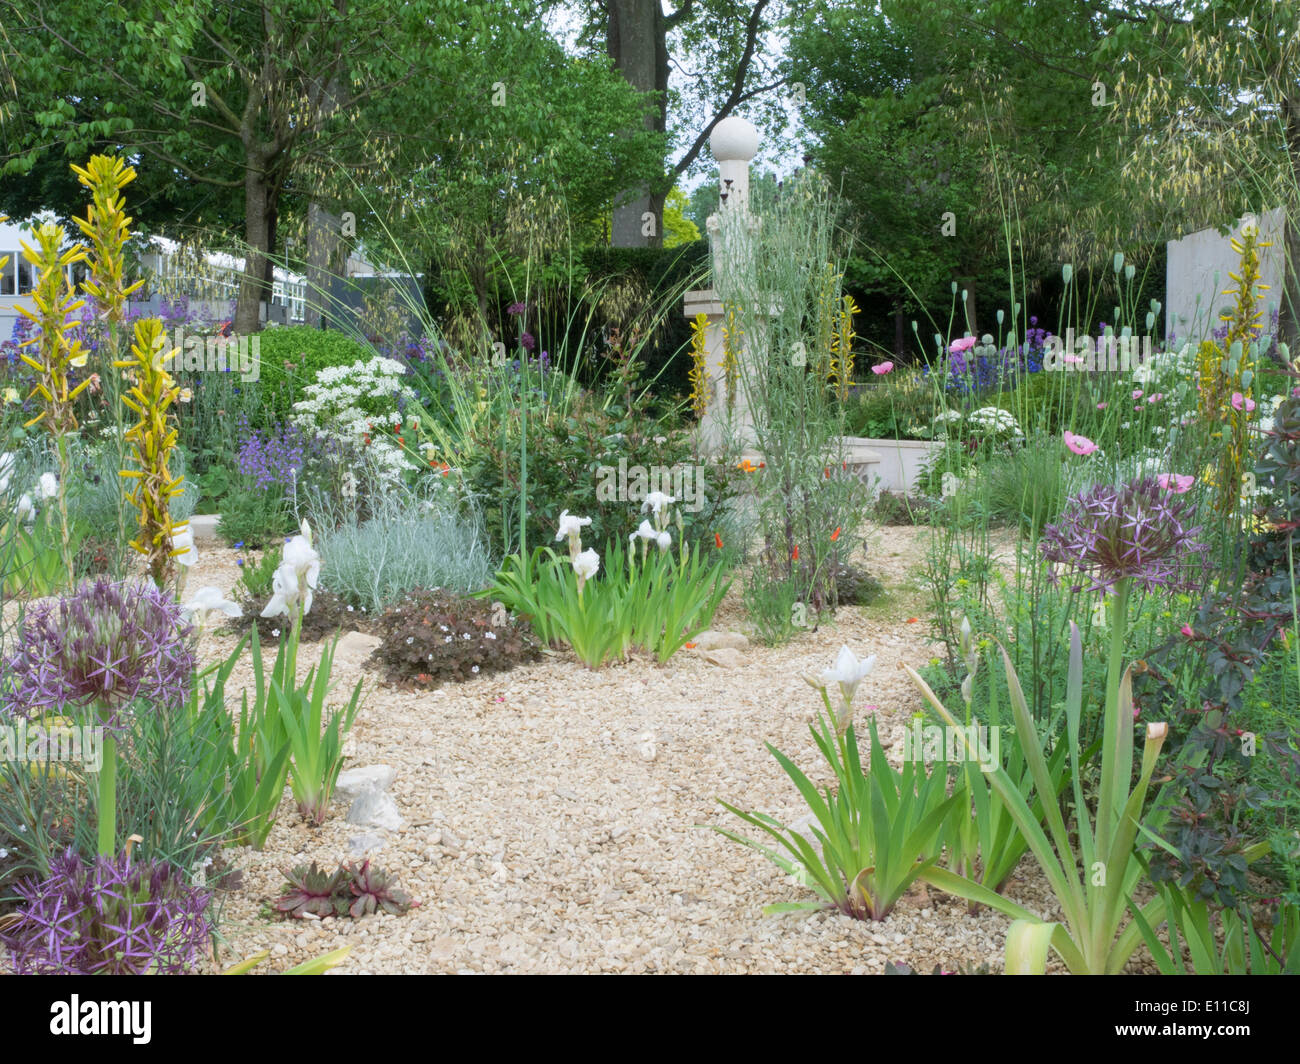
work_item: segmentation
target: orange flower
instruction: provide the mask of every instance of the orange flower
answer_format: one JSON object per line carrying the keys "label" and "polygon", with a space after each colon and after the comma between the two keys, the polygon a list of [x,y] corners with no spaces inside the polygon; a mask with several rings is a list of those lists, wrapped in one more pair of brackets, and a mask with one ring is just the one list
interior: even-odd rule
{"label": "orange flower", "polygon": [[686,649],[694,649],[698,645],[694,642],[687,642],[683,644]]}
{"label": "orange flower", "polygon": [[718,549],[723,549],[723,542],[720,534],[715,532],[715,544]]}
{"label": "orange flower", "polygon": [[799,549],[797,545],[795,545],[792,555],[792,561],[799,561]]}
{"label": "orange flower", "polygon": [[842,527],[837,527],[831,535],[830,539],[833,543],[838,539],[842,531]]}
{"label": "orange flower", "polygon": [[907,620],[907,624],[916,623],[920,620],[916,617],[912,617]]}
{"label": "orange flower", "polygon": [[830,473],[830,468],[826,467],[824,470],[824,474],[825,478],[829,479],[831,474]]}

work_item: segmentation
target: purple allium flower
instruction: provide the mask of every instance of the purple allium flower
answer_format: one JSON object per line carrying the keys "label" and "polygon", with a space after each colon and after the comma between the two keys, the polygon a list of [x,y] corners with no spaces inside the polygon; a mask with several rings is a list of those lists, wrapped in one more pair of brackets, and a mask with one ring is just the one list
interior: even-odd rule
{"label": "purple allium flower", "polygon": [[178,603],[149,583],[117,583],[102,577],[55,601],[41,602],[28,609],[18,651],[6,664],[13,680],[4,696],[8,711],[33,717],[47,711],[95,704],[108,714],[102,725],[113,730],[125,726],[118,711],[139,697],[174,707],[188,698],[196,657],[186,641],[194,629],[183,620]]}
{"label": "purple allium flower", "polygon": [[536,340],[530,333],[524,332],[521,337],[521,342],[525,349],[532,351],[536,345]]}
{"label": "purple allium flower", "polygon": [[128,853],[86,864],[73,849],[51,860],[49,877],[17,886],[20,903],[17,922],[0,933],[17,974],[185,974],[204,955],[209,926],[205,915],[211,893],[185,883],[178,869],[162,861],[132,861]]}
{"label": "purple allium flower", "polygon": [[1155,477],[1144,477],[1120,486],[1100,485],[1072,497],[1066,503],[1059,522],[1044,528],[1040,546],[1044,558],[1092,578],[1091,590],[1108,589],[1127,578],[1147,589],[1185,590],[1200,586],[1203,555],[1210,548],[1198,539],[1200,526],[1188,527],[1194,517],[1194,504],[1185,497],[1162,489]]}
{"label": "purple allium flower", "polygon": [[509,305],[506,309],[506,313],[510,315],[521,315],[525,313],[526,309],[526,304],[520,300]]}

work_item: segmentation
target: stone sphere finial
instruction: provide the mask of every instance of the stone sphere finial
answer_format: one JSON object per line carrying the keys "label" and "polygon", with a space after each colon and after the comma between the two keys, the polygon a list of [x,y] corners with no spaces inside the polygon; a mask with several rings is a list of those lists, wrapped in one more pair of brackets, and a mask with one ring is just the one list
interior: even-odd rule
{"label": "stone sphere finial", "polygon": [[712,154],[718,162],[731,161],[748,162],[756,155],[759,143],[759,135],[757,129],[749,122],[743,118],[734,115],[723,119],[715,126],[710,136],[710,146]]}

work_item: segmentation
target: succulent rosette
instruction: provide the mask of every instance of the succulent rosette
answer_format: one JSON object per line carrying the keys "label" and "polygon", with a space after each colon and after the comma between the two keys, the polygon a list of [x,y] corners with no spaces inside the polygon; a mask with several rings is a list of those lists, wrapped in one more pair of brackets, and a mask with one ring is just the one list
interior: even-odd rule
{"label": "succulent rosette", "polygon": [[193,630],[171,597],[150,584],[115,582],[102,577],[61,598],[35,604],[27,612],[18,650],[5,665],[12,679],[4,696],[6,710],[28,717],[93,705],[99,708],[101,724],[113,731],[124,727],[123,711],[139,698],[170,706],[179,705],[188,697],[196,660],[187,638]]}

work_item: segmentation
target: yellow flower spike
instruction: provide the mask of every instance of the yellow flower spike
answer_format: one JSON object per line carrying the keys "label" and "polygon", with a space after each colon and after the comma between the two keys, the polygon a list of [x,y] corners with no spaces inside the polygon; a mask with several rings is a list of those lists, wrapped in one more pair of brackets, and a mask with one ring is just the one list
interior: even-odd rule
{"label": "yellow flower spike", "polygon": [[130,371],[133,385],[122,401],[140,418],[124,437],[132,446],[138,470],[122,470],[122,475],[139,481],[129,500],[139,513],[137,534],[131,545],[148,558],[151,576],[160,587],[174,569],[172,536],[176,528],[172,523],[168,502],[184,478],[171,476],[168,461],[179,433],[166,410],[178,389],[164,366],[180,349],[163,352],[165,333],[161,320],[148,319],[136,322],[132,358],[114,362],[119,368]]}

